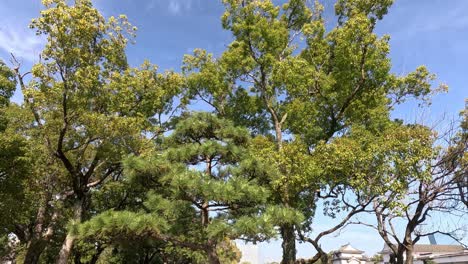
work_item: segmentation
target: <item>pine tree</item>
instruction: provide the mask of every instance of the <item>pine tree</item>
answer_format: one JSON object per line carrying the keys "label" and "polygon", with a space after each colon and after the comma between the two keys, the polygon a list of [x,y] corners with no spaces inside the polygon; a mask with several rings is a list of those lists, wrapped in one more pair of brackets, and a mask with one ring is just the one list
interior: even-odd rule
{"label": "pine tree", "polygon": [[[200,252],[207,257],[200,262],[221,263],[221,256],[225,255],[229,256],[232,250],[226,247],[231,239],[256,237],[260,234],[272,233],[272,227],[267,220],[272,213],[264,211],[269,192],[264,188],[259,186],[259,181],[268,177],[269,171],[255,160],[247,148],[250,142],[250,136],[246,129],[235,127],[231,121],[220,119],[209,113],[193,113],[180,120],[171,135],[164,139],[163,149],[146,158],[130,158],[127,162],[126,175],[134,182],[138,182],[149,189],[142,207],[145,212],[139,211],[130,212],[126,211],[104,213],[77,228],[82,237],[95,236],[133,235],[170,243],[178,247]],[[235,260],[239,256],[233,256]]]}

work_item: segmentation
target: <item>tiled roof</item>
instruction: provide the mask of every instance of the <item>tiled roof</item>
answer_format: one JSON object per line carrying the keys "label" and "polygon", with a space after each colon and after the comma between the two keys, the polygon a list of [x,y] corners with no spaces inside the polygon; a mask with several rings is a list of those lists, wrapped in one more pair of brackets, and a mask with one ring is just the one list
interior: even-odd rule
{"label": "tiled roof", "polygon": [[348,243],[349,244],[346,244],[340,247],[336,252],[345,253],[349,253],[360,254],[365,252],[354,248]]}
{"label": "tiled roof", "polygon": [[459,252],[464,250],[464,247],[460,245],[433,245],[421,244],[417,244],[415,245],[414,246],[414,251],[415,253],[428,252],[434,253],[453,252]]}
{"label": "tiled roof", "polygon": [[[461,252],[466,249],[461,245],[439,245],[421,244],[417,244],[415,245],[414,246],[414,253],[444,253]],[[391,251],[389,247],[385,243],[383,250],[378,253],[383,254],[391,253]]]}

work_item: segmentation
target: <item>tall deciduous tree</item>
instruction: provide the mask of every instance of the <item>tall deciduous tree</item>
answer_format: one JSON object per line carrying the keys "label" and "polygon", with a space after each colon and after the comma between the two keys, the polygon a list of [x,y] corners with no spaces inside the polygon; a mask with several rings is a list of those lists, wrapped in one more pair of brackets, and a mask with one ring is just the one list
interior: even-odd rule
{"label": "tall deciduous tree", "polygon": [[[38,63],[32,67],[32,78],[29,82],[25,81],[18,65],[14,68],[25,99],[24,104],[34,117],[34,121],[31,125],[36,140],[44,154],[41,158],[43,163],[40,174],[45,179],[43,193],[35,222],[34,235],[27,248],[25,263],[36,263],[47,242],[47,235],[58,228],[55,224],[61,219],[78,223],[90,217],[90,189],[98,188],[111,179],[118,179],[121,169],[120,163],[122,158],[130,153],[138,155],[151,145],[147,134],[156,135],[164,131],[164,127],[158,126],[160,120],[154,118],[167,113],[173,108],[172,99],[178,92],[180,78],[174,73],[158,74],[157,67],[146,62],[139,68],[129,67],[126,58],[125,49],[129,40],[134,36],[136,28],[131,26],[124,15],[117,17],[111,17],[107,20],[94,8],[89,0],[76,0],[72,6],[63,0],[44,0],[45,10],[41,11],[40,17],[32,21],[31,26],[39,35],[43,35],[48,39]],[[63,242],[56,263],[67,263],[76,238],[69,232]],[[56,205],[50,206],[53,201]]]}
{"label": "tall deciduous tree", "polygon": [[[18,130],[17,124],[20,119],[25,117],[17,105],[10,103],[10,99],[16,87],[16,81],[14,71],[10,69],[0,60],[0,201],[0,242],[1,240],[0,260],[5,261],[10,259],[16,257],[15,247],[10,239],[13,231],[19,226],[16,225],[28,215],[26,212],[30,212],[32,204],[27,204],[25,180],[28,176],[27,161],[26,153],[27,143]],[[19,211],[18,208],[25,208]]]}
{"label": "tall deciduous tree", "polygon": [[[303,215],[301,224],[283,222],[279,227],[283,242],[283,263],[294,263],[296,252],[296,230],[309,231],[314,212],[317,189],[330,187],[329,182],[322,184],[319,166],[308,161],[304,153],[314,154],[318,145],[328,143],[334,138],[343,136],[352,126],[361,126],[366,130],[375,132],[384,128],[390,122],[389,113],[394,106],[412,97],[425,100],[431,89],[430,82],[434,77],[422,66],[406,76],[398,77],[390,73],[391,64],[388,55],[389,51],[388,36],[378,37],[374,32],[375,25],[386,13],[393,1],[340,0],[335,3],[336,26],[327,32],[322,14],[323,8],[317,0],[313,5],[304,0],[291,0],[279,6],[270,1],[224,0],[226,10],[222,18],[223,27],[232,32],[234,40],[218,59],[199,49],[185,57],[184,69],[194,96],[211,105],[216,113],[248,127],[256,134],[262,134],[275,145],[274,154],[268,150],[269,159],[276,157],[277,170],[281,175],[281,184],[275,179],[271,179],[270,186],[274,194],[271,199],[277,204]],[[296,159],[291,157],[290,143],[296,154],[301,153],[303,168],[294,168]]]}
{"label": "tall deciduous tree", "polygon": [[322,238],[348,225],[350,220],[362,213],[372,213],[372,206],[378,197],[391,190],[397,195],[403,195],[407,178],[401,172],[410,170],[414,165],[414,159],[422,158],[429,154],[431,148],[427,143],[419,129],[402,125],[398,122],[388,123],[386,128],[378,132],[371,132],[361,126],[353,126],[349,132],[339,138],[335,138],[326,144],[322,143],[318,145],[312,154],[320,170],[321,177],[327,187],[317,196],[323,200],[324,214],[335,219],[338,213],[342,215],[337,224],[325,230],[315,230],[317,235],[305,234],[303,230],[299,231],[300,239],[309,243],[318,251],[311,261],[321,258],[325,262],[327,257],[319,242]]}
{"label": "tall deciduous tree", "polygon": [[[388,244],[390,220],[401,216],[407,223],[404,237],[391,247],[400,263],[420,237],[430,234],[418,228],[433,210],[459,209],[462,201],[466,206],[466,108],[460,132],[450,142],[450,147],[443,151],[434,145],[431,131],[419,125],[407,125],[390,119],[391,110],[409,98],[425,104],[430,98],[433,75],[423,66],[404,76],[391,74],[389,36],[376,36],[374,29],[387,12],[393,0],[337,0],[335,4],[335,23],[329,26],[323,18],[323,8],[318,1],[289,0],[280,5],[272,0],[223,0],[226,10],[222,18],[222,26],[231,32],[234,39],[218,59],[200,48],[183,58],[184,78],[172,72],[158,73],[157,67],[146,61],[138,68],[128,66],[125,49],[136,33],[125,16],[105,18],[93,7],[90,0],[43,0],[45,8],[30,26],[48,40],[38,62],[25,74],[15,58],[13,71],[0,64],[0,212],[10,212],[0,219],[0,242],[6,243],[8,235],[15,234],[24,250],[18,253],[17,260],[27,263],[68,263],[72,256],[75,263],[121,262],[228,263],[237,261],[240,257],[231,240],[263,241],[278,234],[282,237],[283,264],[293,264],[296,259],[296,239],[310,243],[318,253],[310,261],[328,262],[327,255],[320,245],[321,239],[345,226],[358,214],[372,210],[377,217],[377,228]],[[336,225],[312,237],[317,204],[324,204],[324,214],[330,217],[345,215]],[[172,118],[189,99],[208,104],[210,113],[183,113],[176,118]],[[24,105],[9,104],[9,99],[18,83],[24,96]]]}
{"label": "tall deciduous tree", "polygon": [[456,178],[458,190],[460,196],[460,200],[468,209],[468,175],[466,171],[467,170],[468,158],[467,145],[468,147],[468,101],[465,101],[465,108],[460,112],[461,120],[460,129],[455,137],[453,138],[451,146],[448,151],[448,156],[452,162],[451,166],[456,167],[454,173]]}
{"label": "tall deciduous tree", "polygon": [[[376,218],[376,224],[357,222],[376,229],[391,251],[393,256],[390,263],[407,264],[413,263],[414,245],[422,238],[436,234],[442,234],[450,237],[461,243],[465,232],[468,227],[464,223],[466,219],[466,206],[460,202],[458,190],[459,172],[467,170],[466,164],[462,163],[463,155],[454,153],[454,147],[445,147],[436,145],[438,141],[435,133],[425,126],[412,126],[409,131],[413,140],[407,141],[414,146],[407,153],[401,153],[397,147],[394,151],[401,158],[392,163],[392,173],[383,175],[382,179],[387,179],[386,183],[394,187],[386,189],[373,203],[373,213]],[[466,153],[466,144],[462,149],[456,145],[457,150]],[[442,219],[450,219],[454,221],[446,221]],[[448,224],[451,222],[460,224]]]}

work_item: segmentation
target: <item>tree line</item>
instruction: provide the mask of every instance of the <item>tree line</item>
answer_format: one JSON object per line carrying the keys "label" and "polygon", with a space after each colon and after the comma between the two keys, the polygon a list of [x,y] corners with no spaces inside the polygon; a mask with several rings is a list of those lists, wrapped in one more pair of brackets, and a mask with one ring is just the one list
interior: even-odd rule
{"label": "tree line", "polygon": [[[43,0],[44,8],[29,26],[47,40],[45,46],[32,69],[25,69],[13,53],[9,64],[0,62],[0,237],[2,260],[28,263],[238,263],[241,254],[232,241],[262,242],[278,237],[282,242],[282,264],[296,264],[296,242],[308,243],[315,254],[307,263],[328,263],[330,257],[320,243],[323,238],[354,224],[364,225],[376,230],[393,253],[392,263],[412,263],[413,245],[422,238],[439,233],[461,241],[465,226],[437,225],[436,217],[463,218],[467,214],[468,177],[467,171],[468,109],[464,109],[447,133],[439,133],[427,125],[390,118],[393,111],[402,104],[430,105],[432,95],[447,90],[446,85],[434,86],[435,76],[422,65],[402,77],[391,72],[389,36],[378,36],[374,31],[376,25],[387,13],[393,0],[336,0],[335,21],[331,30],[323,17],[324,8],[318,1],[290,0],[280,4],[270,0],[223,0],[225,11],[221,19],[223,28],[232,33],[233,40],[218,58],[202,48],[184,56],[181,71],[161,71],[148,60],[137,67],[128,64],[125,48],[134,40],[136,30],[124,15],[106,18],[93,7],[91,0]],[[320,231],[315,217],[319,213],[338,220],[336,225]],[[20,89],[24,99],[19,105],[10,101],[15,89]],[[372,215],[374,222],[359,221],[359,215]],[[206,111],[193,111],[200,104]]]}

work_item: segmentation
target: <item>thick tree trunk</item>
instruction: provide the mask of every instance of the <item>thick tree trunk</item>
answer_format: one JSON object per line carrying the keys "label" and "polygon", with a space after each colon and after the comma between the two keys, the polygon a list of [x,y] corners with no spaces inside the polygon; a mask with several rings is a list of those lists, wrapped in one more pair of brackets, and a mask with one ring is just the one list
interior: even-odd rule
{"label": "thick tree trunk", "polygon": [[405,251],[402,245],[399,245],[398,248],[397,255],[396,253],[395,260],[395,264],[404,264],[404,255]]}
{"label": "thick tree trunk", "polygon": [[406,253],[406,257],[405,264],[413,264],[414,259],[413,258],[413,247],[412,245],[408,245],[407,248]]}
{"label": "thick tree trunk", "polygon": [[59,253],[59,255],[56,262],[58,264],[66,264],[71,253],[75,239],[75,237],[69,233],[68,233],[62,245],[62,247]]}
{"label": "thick tree trunk", "polygon": [[281,227],[282,245],[283,255],[281,264],[294,264],[296,260],[296,243],[294,226],[290,224],[286,224]]}
{"label": "thick tree trunk", "polygon": [[209,263],[212,264],[221,264],[218,256],[216,252],[216,247],[210,246],[209,246],[207,250],[208,260]]}
{"label": "thick tree trunk", "polygon": [[406,228],[405,233],[405,237],[403,243],[402,248],[404,248],[405,260],[404,264],[412,264],[413,262],[413,250],[414,246],[413,245],[412,234],[414,231],[417,225],[417,221],[420,217],[422,213],[422,211],[424,207],[423,203],[419,202],[418,205],[417,209],[413,218],[409,222]]}
{"label": "thick tree trunk", "polygon": [[[208,263],[213,264],[220,264],[220,261],[216,251],[216,243],[209,239],[207,242],[205,250],[206,253],[208,258]],[[202,205],[201,214],[201,223],[204,229],[205,228],[209,225],[209,212],[208,208],[209,204],[205,201]],[[211,168],[212,167],[208,166],[207,172],[210,176],[211,174]]]}
{"label": "thick tree trunk", "polygon": [[209,223],[209,219],[208,202],[204,202],[202,205],[201,214],[201,223],[204,229],[205,228],[207,227]]}
{"label": "thick tree trunk", "polygon": [[[69,231],[62,245],[62,247],[57,258],[56,263],[57,264],[66,264],[71,254],[72,249],[75,241],[75,236]],[[79,223],[82,221],[84,209],[85,201],[85,197],[80,198],[82,199],[76,199],[74,204],[73,207],[74,218],[72,219],[76,222],[74,223]]]}
{"label": "thick tree trunk", "polygon": [[31,235],[27,244],[26,252],[24,262],[26,264],[34,264],[39,262],[39,259],[47,244],[47,241],[44,240],[43,235],[47,212],[47,205],[51,197],[51,195],[46,191],[42,196],[40,205],[37,212],[33,230]]}
{"label": "thick tree trunk", "polygon": [[403,255],[398,255],[400,256],[396,256],[396,262],[394,263],[399,264],[404,264],[404,260]]}
{"label": "thick tree trunk", "polygon": [[39,238],[40,239],[37,239],[33,238],[33,239],[29,241],[27,245],[27,249],[24,261],[25,264],[34,264],[39,263],[39,259],[46,246],[47,243],[43,240]]}
{"label": "thick tree trunk", "polygon": [[322,254],[321,258],[319,259],[321,259],[321,263],[324,264],[328,264],[329,260],[329,259],[327,254]]}
{"label": "thick tree trunk", "polygon": [[278,150],[281,151],[282,147],[282,129],[280,124],[276,122],[275,123],[275,132],[277,144]]}
{"label": "thick tree trunk", "polygon": [[[280,227],[282,241],[282,248],[283,254],[281,264],[294,264],[296,261],[296,242],[294,226],[291,224],[286,224]],[[271,111],[274,118],[275,132],[276,136],[277,150],[282,153],[282,130],[281,123],[278,119],[275,112]],[[286,190],[282,198],[284,204],[288,205],[289,196],[288,192],[288,188],[286,186]]]}

